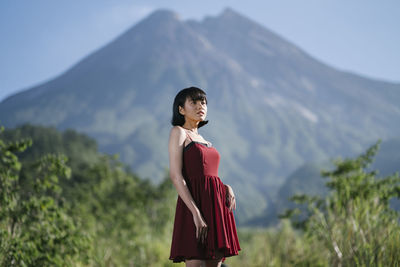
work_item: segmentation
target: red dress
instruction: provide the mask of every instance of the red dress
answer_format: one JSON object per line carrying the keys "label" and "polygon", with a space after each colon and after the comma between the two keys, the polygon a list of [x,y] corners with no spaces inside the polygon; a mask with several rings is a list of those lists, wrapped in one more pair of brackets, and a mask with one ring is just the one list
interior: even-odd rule
{"label": "red dress", "polygon": [[178,194],[172,239],[170,255],[169,259],[175,262],[185,261],[185,259],[215,259],[215,254],[216,250],[220,250],[224,254],[223,261],[226,257],[237,255],[240,247],[237,235],[233,212],[230,212],[226,202],[225,186],[218,176],[218,169],[220,158],[219,152],[209,144],[199,142],[192,140],[183,150],[183,166],[182,173],[188,188],[208,227],[206,243],[205,246],[196,240],[196,228],[194,223],[192,214]]}

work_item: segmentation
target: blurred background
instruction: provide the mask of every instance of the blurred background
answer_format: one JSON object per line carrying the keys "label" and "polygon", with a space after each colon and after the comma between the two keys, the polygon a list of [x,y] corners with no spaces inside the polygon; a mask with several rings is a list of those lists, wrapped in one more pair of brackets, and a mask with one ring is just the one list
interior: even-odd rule
{"label": "blurred background", "polygon": [[[104,243],[103,250],[96,252],[97,264],[107,258],[110,264],[145,264],[151,261],[149,240],[158,239],[156,262],[161,265],[168,252],[176,198],[176,194],[168,180],[168,139],[173,99],[179,90],[192,86],[200,87],[207,92],[209,124],[198,131],[221,153],[220,176],[223,182],[232,185],[238,200],[235,218],[246,244],[258,236],[249,230],[270,228],[276,232],[281,222],[277,215],[294,206],[289,197],[301,193],[325,197],[329,191],[319,171],[334,168],[332,159],[358,156],[378,141],[383,141],[371,167],[379,171],[380,178],[399,171],[400,127],[400,4],[396,1],[279,1],[124,1],[59,2],[40,0],[0,2],[0,125],[5,126],[4,140],[33,139],[33,146],[21,154],[21,161],[32,162],[47,153],[66,154],[73,174],[67,183],[59,182],[66,199],[81,199],[79,210],[94,221],[81,229],[92,229],[101,216],[83,203],[83,199],[99,199],[94,206],[106,206],[115,211],[115,217],[103,218],[104,232],[92,234],[104,242],[109,239],[107,224],[119,221],[130,235],[125,240],[135,249],[142,247],[143,251],[126,262],[122,260],[125,252],[117,253]],[[127,210],[137,212],[154,209],[141,223],[148,226],[147,242],[142,235],[147,231],[133,230],[137,215],[123,223],[118,220]],[[109,174],[123,164],[122,183],[134,183],[134,196],[118,187],[117,192],[105,192],[103,182],[113,189],[116,182]],[[105,155],[118,155],[117,163],[111,163],[100,158]],[[77,188],[93,188],[98,185],[102,193],[88,193]],[[241,264],[255,263],[257,256],[240,259]],[[152,232],[151,227],[156,221],[163,232]],[[154,212],[164,210],[163,217],[157,217]],[[158,203],[162,195],[170,202]],[[266,266],[264,257],[259,266]]]}

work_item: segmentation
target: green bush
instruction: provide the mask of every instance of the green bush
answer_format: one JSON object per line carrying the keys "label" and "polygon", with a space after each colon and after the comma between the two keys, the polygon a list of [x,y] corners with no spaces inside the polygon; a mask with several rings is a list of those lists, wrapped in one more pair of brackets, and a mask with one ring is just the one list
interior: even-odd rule
{"label": "green bush", "polygon": [[295,202],[302,204],[306,204],[308,208],[307,216],[297,216],[296,212],[292,210],[282,217],[290,217],[295,225],[301,227],[309,240],[320,245],[319,253],[327,253],[330,265],[335,266],[396,266],[400,264],[400,228],[398,223],[399,213],[389,207],[389,199],[400,197],[400,179],[397,173],[383,178],[378,179],[376,171],[369,171],[368,168],[379,147],[380,140],[363,154],[354,159],[338,159],[334,161],[336,168],[332,171],[322,171],[321,174],[328,179],[326,184],[330,190],[329,195],[325,198],[306,195],[299,195],[292,197]]}
{"label": "green bush", "polygon": [[[46,155],[37,162],[32,170],[33,174],[33,179],[29,181],[29,191],[21,189],[19,175],[21,165],[15,153],[23,151],[32,144],[31,140],[24,140],[20,142],[6,143],[0,139],[0,262],[0,266],[74,266],[80,262],[87,262],[86,254],[81,252],[89,247],[89,237],[81,232],[79,222],[71,218],[67,213],[68,208],[64,200],[61,196],[61,189],[58,185],[59,177],[69,177],[71,171],[65,164],[66,158],[62,156]],[[1,128],[0,134],[5,129]]]}

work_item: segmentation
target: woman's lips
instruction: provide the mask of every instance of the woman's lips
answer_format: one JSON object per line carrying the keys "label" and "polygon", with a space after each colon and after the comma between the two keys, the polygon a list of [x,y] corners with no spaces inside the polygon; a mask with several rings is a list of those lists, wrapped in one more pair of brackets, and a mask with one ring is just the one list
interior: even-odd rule
{"label": "woman's lips", "polygon": [[196,114],[202,115],[206,114],[202,111],[201,111]]}

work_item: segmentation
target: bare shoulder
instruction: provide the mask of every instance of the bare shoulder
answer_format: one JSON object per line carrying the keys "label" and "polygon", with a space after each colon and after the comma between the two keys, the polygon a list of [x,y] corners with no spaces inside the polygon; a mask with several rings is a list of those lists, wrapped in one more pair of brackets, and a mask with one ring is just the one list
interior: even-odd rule
{"label": "bare shoulder", "polygon": [[170,133],[171,137],[179,137],[186,134],[185,133],[185,132],[183,128],[179,126],[173,126],[171,129]]}
{"label": "bare shoulder", "polygon": [[171,128],[170,135],[170,142],[172,142],[178,144],[183,144],[184,141],[186,137],[186,134],[183,128],[179,126],[174,126]]}

